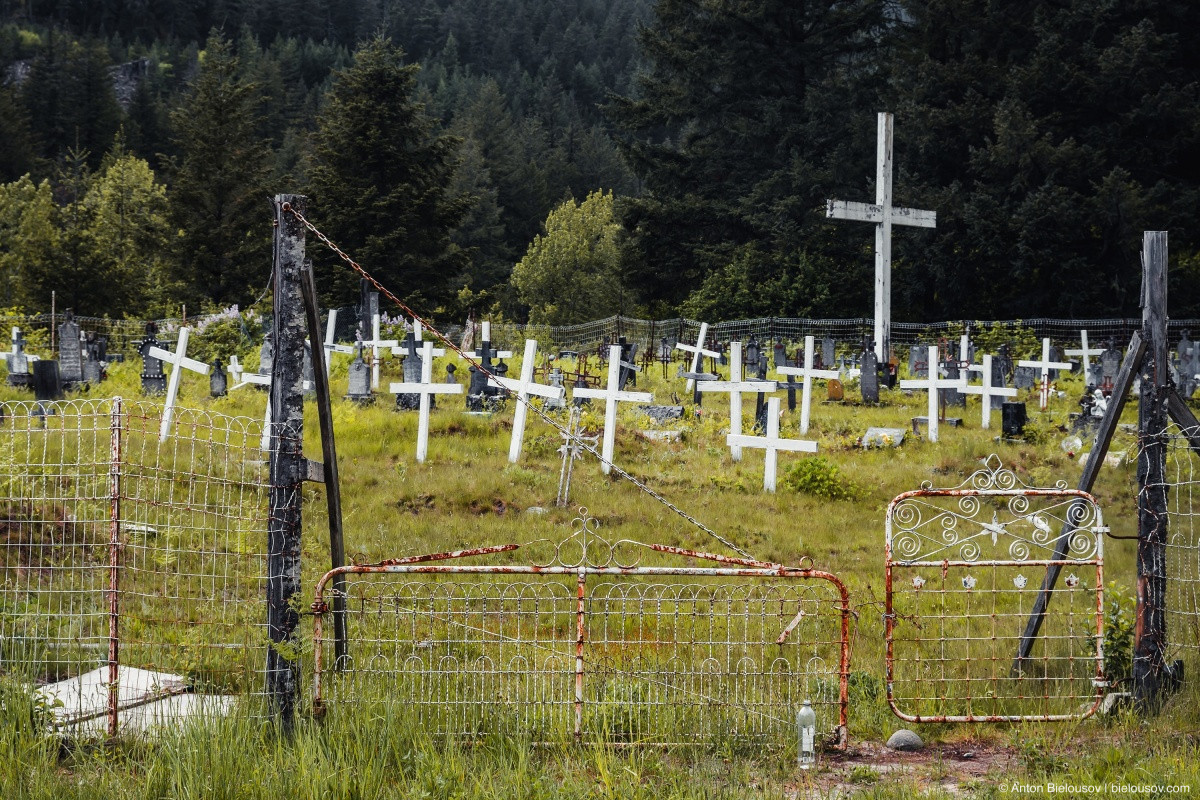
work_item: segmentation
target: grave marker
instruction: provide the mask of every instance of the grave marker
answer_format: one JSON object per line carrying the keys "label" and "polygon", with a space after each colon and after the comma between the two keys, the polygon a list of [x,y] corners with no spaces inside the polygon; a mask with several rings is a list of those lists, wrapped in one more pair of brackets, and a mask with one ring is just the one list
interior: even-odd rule
{"label": "grave marker", "polygon": [[[962,391],[966,388],[966,377],[960,377],[954,380],[940,378],[936,374],[936,369],[929,369],[930,377],[923,379],[910,379],[900,381],[900,389],[924,390],[928,392],[928,425],[929,441],[936,443],[938,439],[938,428],[940,405],[940,390],[944,388],[950,388]],[[928,346],[928,364],[935,366],[938,362],[938,348],[934,346]]]}
{"label": "grave marker", "polygon": [[777,455],[778,451],[795,452],[808,452],[812,453],[817,451],[817,443],[813,441],[785,439],[779,437],[779,397],[770,397],[767,403],[766,424],[765,435],[757,436],[736,435],[732,433],[727,436],[727,444],[731,447],[747,447],[765,450],[764,481],[764,491],[774,493],[776,489]]}
{"label": "grave marker", "polygon": [[881,111],[877,119],[876,204],[832,200],[827,201],[827,217],[869,222],[876,225],[875,268],[875,295],[874,350],[877,360],[886,359],[890,348],[891,232],[893,224],[931,228],[936,228],[936,212],[916,209],[896,207],[892,206],[893,140],[893,114]]}
{"label": "grave marker", "polygon": [[565,396],[565,391],[561,386],[557,387],[534,383],[533,374],[537,348],[536,340],[526,338],[520,379],[514,380],[499,376],[489,381],[489,385],[504,389],[516,395],[516,405],[508,460],[512,463],[517,463],[521,454],[529,401],[532,395],[562,401]]}
{"label": "grave marker", "polygon": [[800,367],[777,367],[776,372],[782,375],[796,376],[801,378],[803,386],[802,390],[801,407],[800,434],[808,433],[810,421],[812,394],[812,380],[817,379],[834,379],[838,377],[837,370],[815,369],[813,365],[815,345],[815,340],[813,336],[806,336],[804,347],[804,365]]}
{"label": "grave marker", "polygon": [[416,458],[419,463],[424,463],[427,455],[428,443],[429,421],[432,397],[436,394],[462,394],[463,387],[457,383],[433,384],[432,379],[433,343],[426,340],[423,345],[420,361],[421,368],[420,381],[415,383],[410,382],[390,383],[389,391],[396,394],[419,394],[419,412],[416,447]]}
{"label": "grave marker", "polygon": [[1085,381],[1089,379],[1090,365],[1089,357],[1094,355],[1099,356],[1105,351],[1101,348],[1089,348],[1088,337],[1088,331],[1084,329],[1080,331],[1081,349],[1076,350],[1070,349],[1065,350],[1065,356],[1080,356],[1081,360],[1081,368]]}
{"label": "grave marker", "polygon": [[72,311],[68,309],[65,313],[64,322],[58,326],[59,341],[58,358],[60,376],[64,385],[69,385],[83,381],[83,362],[80,326],[75,322]]}
{"label": "grave marker", "polygon": [[[776,391],[776,381],[743,380],[742,342],[730,342],[730,379],[726,381],[717,380],[696,382],[698,392],[728,392],[730,397],[730,432],[736,435],[741,433],[742,425],[742,393]],[[741,459],[741,447],[732,446],[731,451],[732,460],[737,461]]]}
{"label": "grave marker", "polygon": [[651,392],[624,392],[619,390],[620,345],[612,345],[609,352],[609,369],[607,385],[604,389],[595,389],[584,387],[573,389],[573,399],[584,398],[604,399],[606,405],[602,452],[602,471],[606,474],[610,474],[615,446],[615,432],[618,402],[639,402],[646,403],[654,401]]}
{"label": "grave marker", "polygon": [[1018,394],[1016,389],[1005,388],[1003,384],[996,386],[993,359],[992,355],[984,355],[982,365],[968,367],[968,372],[981,372],[982,383],[978,386],[967,383],[959,390],[965,394],[977,394],[981,396],[982,412],[981,429],[990,429],[990,420],[992,408],[997,398],[1010,397],[1014,397]]}
{"label": "grave marker", "polygon": [[1051,351],[1050,338],[1043,338],[1042,355],[1042,360],[1019,360],[1017,365],[1040,371],[1041,375],[1039,386],[1040,409],[1044,412],[1047,408],[1051,388],[1050,369],[1064,369],[1069,370],[1071,365],[1067,363],[1051,360]]}
{"label": "grave marker", "polygon": [[210,369],[207,364],[187,357],[186,353],[190,331],[188,327],[180,327],[175,353],[151,345],[147,352],[151,356],[172,365],[160,429],[160,442],[165,442],[168,437],[183,370],[187,369],[203,375],[208,375]]}
{"label": "grave marker", "polygon": [[149,354],[149,350],[158,346],[156,323],[150,322],[146,324],[146,336],[138,347],[143,360],[141,379],[143,391],[148,394],[159,394],[166,391],[166,379],[162,369],[162,362]]}
{"label": "grave marker", "polygon": [[[700,373],[701,359],[706,355],[712,358],[717,358],[720,354],[705,348],[708,328],[708,324],[702,321],[695,347],[681,342],[675,344],[675,349],[682,350],[693,354],[691,369],[684,375]],[[688,377],[686,385],[686,392],[691,393],[695,390],[695,381],[694,377]]]}

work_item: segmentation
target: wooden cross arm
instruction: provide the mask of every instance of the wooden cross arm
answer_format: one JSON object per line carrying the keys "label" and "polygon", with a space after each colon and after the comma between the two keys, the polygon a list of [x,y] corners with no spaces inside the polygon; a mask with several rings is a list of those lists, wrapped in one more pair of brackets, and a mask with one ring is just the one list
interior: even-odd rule
{"label": "wooden cross arm", "polygon": [[394,382],[389,384],[389,391],[394,394],[461,394],[463,390],[463,385],[455,383],[416,383]]}
{"label": "wooden cross arm", "polygon": [[975,385],[969,384],[958,389],[961,392],[969,394],[1014,397],[1018,395],[1018,391],[1016,388],[996,387],[987,387],[983,385]]}
{"label": "wooden cross arm", "polygon": [[239,374],[245,379],[231,388],[235,390],[247,385],[255,385],[270,386],[271,382],[271,377],[254,373],[247,373],[243,371]]}
{"label": "wooden cross arm", "polygon": [[[512,358],[514,352],[510,351],[492,351],[491,356],[499,359]],[[459,353],[459,359],[477,359],[482,358],[482,356],[471,353]]]}
{"label": "wooden cross arm", "polygon": [[837,378],[840,374],[838,370],[828,370],[812,369],[806,370],[801,367],[792,367],[782,366],[775,369],[778,374],[782,375],[803,377],[807,374],[808,377],[815,379],[830,379]]}
{"label": "wooden cross arm", "polygon": [[[392,347],[392,354],[396,356],[407,356],[407,348],[403,346]],[[430,352],[435,357],[440,357],[445,355],[445,348],[432,348]],[[413,352],[420,357],[425,352],[421,346],[421,342],[417,342],[417,346]]]}
{"label": "wooden cross arm", "polygon": [[[877,223],[883,222],[884,207],[876,204],[837,200],[827,200],[827,218],[844,219]],[[929,228],[936,228],[936,211],[925,210],[902,207],[892,207],[890,215],[892,224]]]}
{"label": "wooden cross arm", "polygon": [[1070,349],[1064,350],[1064,354],[1070,356],[1074,355],[1079,356],[1088,355],[1086,356],[1100,355],[1106,351],[1102,348],[1087,348],[1086,350],[1082,349]]}
{"label": "wooden cross arm", "polygon": [[956,379],[904,379],[899,382],[899,388],[904,389],[922,390],[943,389],[953,389],[959,391],[966,391],[968,388],[967,378],[963,377]]}
{"label": "wooden cross arm", "polygon": [[1018,366],[1029,367],[1037,369],[1047,368],[1045,369],[1069,370],[1072,368],[1072,364],[1064,362],[1047,362],[1020,360],[1017,363]]}
{"label": "wooden cross arm", "polygon": [[750,393],[757,392],[762,393],[778,391],[778,382],[765,380],[737,381],[718,381],[702,381],[697,384],[698,390],[702,392],[745,392]]}
{"label": "wooden cross arm", "polygon": [[495,388],[502,388],[517,394],[529,394],[554,399],[563,399],[565,395],[565,388],[533,383],[524,383],[520,380],[507,378],[488,378],[488,386]]}
{"label": "wooden cross arm", "polygon": [[690,345],[683,343],[677,343],[674,349],[682,350],[694,354],[698,352],[699,354],[713,358],[718,358],[720,353],[706,349],[699,345]]}
{"label": "wooden cross arm", "polygon": [[322,346],[326,351],[347,354],[352,354],[356,351],[354,346],[334,343],[326,343]]}
{"label": "wooden cross arm", "polygon": [[653,394],[649,392],[610,391],[606,389],[579,387],[573,390],[572,397],[604,399],[611,397],[617,401],[634,402],[653,402]]}
{"label": "wooden cross arm", "polygon": [[727,446],[734,447],[742,447],[780,450],[794,452],[817,452],[818,446],[816,441],[802,440],[782,439],[740,434],[727,434]]}
{"label": "wooden cross arm", "polygon": [[146,352],[149,356],[171,364],[177,364],[184,368],[206,375],[210,372],[210,366],[202,362],[186,357],[178,358],[176,353],[164,350],[155,346],[150,346]]}

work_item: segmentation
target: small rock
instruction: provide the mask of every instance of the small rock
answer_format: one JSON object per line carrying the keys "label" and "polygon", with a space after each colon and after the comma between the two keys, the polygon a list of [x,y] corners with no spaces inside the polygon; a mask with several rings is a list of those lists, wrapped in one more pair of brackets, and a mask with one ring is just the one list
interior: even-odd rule
{"label": "small rock", "polygon": [[535,506],[527,508],[525,513],[530,514],[546,514],[548,510],[543,507]]}
{"label": "small rock", "polygon": [[899,729],[890,737],[886,744],[889,749],[906,752],[914,752],[923,749],[923,741],[915,732],[905,729]]}

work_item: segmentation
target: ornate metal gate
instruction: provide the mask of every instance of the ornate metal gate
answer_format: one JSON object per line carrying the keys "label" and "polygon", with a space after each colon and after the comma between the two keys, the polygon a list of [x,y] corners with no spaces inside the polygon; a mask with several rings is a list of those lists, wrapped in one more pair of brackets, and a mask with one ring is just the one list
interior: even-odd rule
{"label": "ornate metal gate", "polygon": [[[504,732],[542,741],[589,737],[632,743],[795,742],[795,713],[806,699],[817,709],[819,727],[841,746],[846,740],[850,610],[848,592],[837,576],[805,566],[793,567],[626,540],[611,543],[599,535],[597,522],[582,509],[570,536],[559,544],[543,541],[419,556],[331,570],[318,582],[315,595],[314,713],[348,704],[388,703],[434,734],[472,739]],[[334,595],[332,579],[344,575],[348,655],[334,663],[334,645],[324,634]],[[467,558],[512,559],[505,553],[543,554],[531,563],[460,564]],[[691,566],[696,559],[715,566]]]}
{"label": "ornate metal gate", "polygon": [[[1095,711],[1103,697],[1103,518],[1093,496],[1060,483],[1052,488],[1030,488],[994,454],[962,484],[952,489],[923,488],[897,496],[889,505],[886,521],[886,629],[887,697],[894,714],[913,723],[1084,719]],[[1062,568],[1038,639],[1027,660],[1015,662],[1024,627],[1047,570],[1056,565]]]}

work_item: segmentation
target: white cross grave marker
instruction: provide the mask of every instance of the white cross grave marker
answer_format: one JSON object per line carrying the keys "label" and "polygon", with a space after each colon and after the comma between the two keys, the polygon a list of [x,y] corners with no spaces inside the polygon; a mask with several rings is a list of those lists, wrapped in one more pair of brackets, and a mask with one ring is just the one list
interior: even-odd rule
{"label": "white cross grave marker", "polygon": [[932,211],[892,206],[892,171],[893,114],[881,111],[878,115],[877,150],[876,204],[834,200],[827,201],[827,217],[869,222],[876,224],[875,271],[875,314],[874,333],[875,351],[880,363],[886,362],[890,333],[891,228],[893,224],[930,228],[936,228],[936,212]]}
{"label": "white cross grave marker", "polygon": [[939,402],[939,389],[954,389],[960,392],[967,392],[967,380],[965,371],[961,373],[959,378],[954,379],[942,378],[938,376],[938,346],[928,346],[928,378],[922,379],[905,379],[900,381],[900,388],[905,389],[924,390],[928,392],[928,434],[929,442],[938,442]]}
{"label": "white cross grave marker", "polygon": [[804,367],[776,366],[776,372],[781,375],[796,376],[801,377],[803,382],[800,430],[802,434],[808,432],[811,411],[812,383],[813,379],[827,379],[839,378],[839,370],[819,370],[813,368],[813,363],[815,347],[815,337],[810,335],[805,337],[804,355]]}
{"label": "white cross grave marker", "polygon": [[325,366],[328,378],[330,374],[332,358],[331,357],[333,353],[353,354],[354,350],[353,346],[339,344],[335,342],[335,334],[336,322],[338,313],[338,309],[330,309],[328,319],[324,345],[323,346],[326,351]]}
{"label": "white cross grave marker", "polygon": [[1015,397],[1018,391],[1014,388],[993,387],[992,355],[983,355],[982,366],[968,366],[967,371],[981,372],[982,384],[977,386],[968,383],[965,387],[960,387],[959,391],[969,394],[980,394],[982,403],[982,418],[981,429],[990,429],[990,418],[992,409],[991,402],[993,396]]}
{"label": "white cross grave marker", "polygon": [[416,458],[419,463],[424,463],[427,455],[429,422],[432,394],[462,394],[463,386],[457,383],[432,384],[433,349],[432,342],[425,341],[421,355],[421,379],[419,383],[398,382],[390,383],[389,391],[394,394],[420,394],[419,413],[416,448]]}
{"label": "white cross grave marker", "polygon": [[[533,381],[533,375],[537,344],[536,340],[526,339],[520,379],[516,380],[508,378],[489,378],[488,382],[490,386],[504,389],[515,394],[516,400],[512,433],[508,458],[511,463],[517,463],[521,454],[530,395],[562,400],[565,396],[565,388],[538,384]],[[431,352],[429,343],[426,343],[426,352]]]}
{"label": "white cross grave marker", "polygon": [[[422,335],[423,327],[421,322],[414,318],[413,323],[413,328],[415,349],[419,352],[423,352],[423,340]],[[403,356],[407,355],[406,342],[401,342],[398,346],[392,349],[393,356]],[[445,355],[445,349],[436,347],[431,351],[435,357],[441,357]]]}
{"label": "white cross grave marker", "polygon": [[602,471],[606,474],[610,474],[615,446],[615,431],[618,402],[653,402],[653,395],[649,392],[619,391],[621,350],[619,345],[610,346],[608,381],[604,389],[581,387],[574,388],[572,394],[572,398],[591,398],[604,399],[606,404],[605,419],[602,448]]}
{"label": "white cross grave marker", "polygon": [[[774,392],[778,389],[777,381],[757,380],[745,380],[743,375],[742,342],[730,342],[730,377],[728,381],[701,381],[698,388],[702,392],[728,392],[730,396],[730,434],[740,435],[742,430],[742,394]],[[742,452],[740,446],[731,446],[731,456],[733,461],[741,461]]]}
{"label": "white cross grave marker", "polygon": [[[248,385],[256,385],[270,387],[272,380],[271,376],[257,373],[246,372],[237,360],[237,356],[235,355],[230,358],[229,373],[236,381],[229,391],[233,391]],[[263,430],[260,444],[263,451],[269,454],[270,446],[271,407],[269,391],[264,416]]]}
{"label": "white cross grave marker", "polygon": [[[704,345],[706,340],[708,325],[702,322],[700,326],[697,342],[695,346],[679,343],[675,344],[675,349],[693,353],[693,358],[690,373],[699,373],[702,357],[707,355],[712,358],[717,358],[721,354],[705,349]],[[689,377],[686,384],[686,393],[694,392],[695,380]]]}
{"label": "white cross grave marker", "polygon": [[766,436],[727,435],[727,443],[731,448],[736,446],[765,449],[764,491],[774,493],[776,489],[777,454],[780,450],[792,452],[817,452],[817,442],[805,440],[784,439],[779,437],[780,400],[777,396],[768,398]]}
{"label": "white cross grave marker", "polygon": [[[484,357],[501,359],[513,357],[512,351],[500,351],[491,349],[492,341],[491,343],[490,321],[482,321],[482,330],[481,347],[468,354],[476,359],[483,359]],[[483,351],[483,343],[487,343],[489,351],[486,355]],[[465,353],[460,353],[460,359],[464,359],[469,356]]]}
{"label": "white cross grave marker", "polygon": [[1080,335],[1082,348],[1077,350],[1064,350],[1064,355],[1069,356],[1077,355],[1081,357],[1082,367],[1085,385],[1088,379],[1088,374],[1090,366],[1089,357],[1094,355],[1098,357],[1104,352],[1104,348],[1089,348],[1088,337],[1087,330],[1081,330]]}
{"label": "white cross grave marker", "polygon": [[171,369],[160,430],[160,442],[165,442],[169,433],[183,369],[187,369],[203,375],[208,375],[210,368],[208,364],[185,357],[189,335],[189,328],[184,326],[179,329],[177,345],[174,353],[155,346],[148,347],[147,353],[149,356],[171,364]]}
{"label": "white cross grave marker", "polygon": [[1049,370],[1053,369],[1068,370],[1072,367],[1069,363],[1050,361],[1050,338],[1043,338],[1042,357],[1041,361],[1018,360],[1018,365],[1041,370],[1041,382],[1039,386],[1040,410],[1044,412],[1047,408],[1050,390]]}
{"label": "white cross grave marker", "polygon": [[372,339],[361,344],[372,349],[372,378],[371,387],[376,391],[379,387],[381,360],[381,351],[386,348],[396,348],[400,343],[396,340],[381,340],[381,317],[376,313],[372,319]]}

